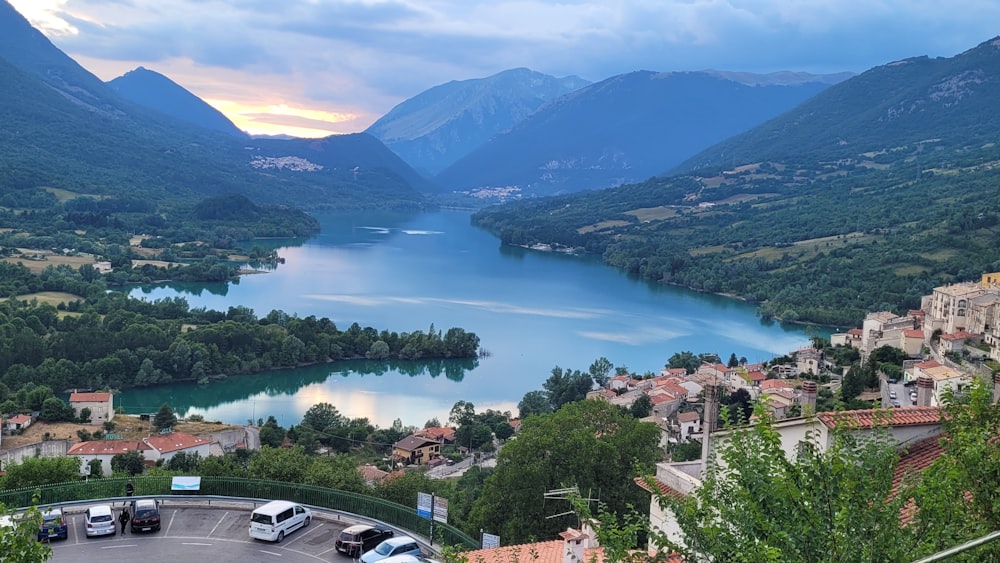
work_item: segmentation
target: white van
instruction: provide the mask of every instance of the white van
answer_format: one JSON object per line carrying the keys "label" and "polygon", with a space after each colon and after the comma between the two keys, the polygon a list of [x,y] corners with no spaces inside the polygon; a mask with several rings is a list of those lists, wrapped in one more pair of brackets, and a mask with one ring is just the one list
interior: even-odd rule
{"label": "white van", "polygon": [[310,509],[288,501],[272,501],[254,510],[251,514],[251,520],[249,528],[249,534],[251,538],[263,540],[281,542],[286,535],[297,529],[307,527],[311,520],[311,513]]}

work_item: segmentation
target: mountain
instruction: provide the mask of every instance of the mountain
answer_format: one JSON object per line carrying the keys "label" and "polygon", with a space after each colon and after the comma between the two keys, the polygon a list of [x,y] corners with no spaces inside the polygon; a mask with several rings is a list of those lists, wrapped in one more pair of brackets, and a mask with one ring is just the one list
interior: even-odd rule
{"label": "mountain", "polygon": [[298,142],[263,141],[259,144],[236,136],[196,126],[126,100],[54,46],[5,1],[0,1],[0,119],[4,125],[0,132],[0,180],[7,187],[29,190],[47,186],[80,193],[160,201],[181,199],[189,201],[231,193],[242,194],[259,203],[277,203],[310,208],[422,208],[426,199],[403,178],[418,175],[379,142],[363,134],[326,142],[344,155],[334,166],[309,162],[315,151],[295,154],[304,147]]}
{"label": "mountain", "polygon": [[974,280],[1000,266],[1000,99],[1000,37],[950,58],[911,58],[883,65],[833,86],[790,111],[704,151],[678,168],[685,172],[610,189],[525,200],[483,210],[473,215],[473,223],[498,235],[504,243],[530,247],[539,244],[597,254],[608,263],[642,279],[743,298],[757,304],[763,317],[840,326],[857,326],[869,311],[891,310],[900,313],[920,306],[920,299],[938,285]]}
{"label": "mountain", "polygon": [[677,172],[768,160],[857,158],[862,153],[889,150],[897,146],[932,140],[936,147],[951,147],[993,141],[999,124],[1000,100],[996,94],[1000,85],[1000,38],[994,38],[951,58],[914,57],[875,67],[854,78],[832,87],[792,110],[760,126],[705,149],[688,159],[677,168]]}
{"label": "mountain", "polygon": [[500,132],[508,130],[547,102],[587,85],[589,81],[573,76],[558,78],[524,68],[510,69],[485,78],[450,82],[429,89],[399,104],[365,131],[379,139],[417,170],[430,175],[436,174]]}
{"label": "mountain", "polygon": [[544,106],[507,133],[499,135],[440,173],[436,179],[445,189],[468,190],[490,186],[518,186],[526,195],[541,195],[607,187],[643,180],[669,170],[697,151],[779,115],[827,88],[830,81],[844,77],[781,74],[785,85],[772,78],[744,73],[739,76],[712,71],[663,73],[640,71],[613,77],[570,93]]}
{"label": "mountain", "polygon": [[223,114],[184,88],[163,75],[140,66],[108,82],[108,86],[123,98],[141,106],[150,108],[185,122],[232,135],[246,137],[245,133],[240,130]]}

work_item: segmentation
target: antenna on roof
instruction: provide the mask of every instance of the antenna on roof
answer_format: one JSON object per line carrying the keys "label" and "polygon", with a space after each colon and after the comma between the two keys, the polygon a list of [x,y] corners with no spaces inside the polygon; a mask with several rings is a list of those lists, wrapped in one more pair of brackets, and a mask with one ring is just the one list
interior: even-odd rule
{"label": "antenna on roof", "polygon": [[[543,494],[544,499],[563,500],[567,500],[574,497],[579,497],[588,503],[595,502],[599,502],[599,498],[589,498],[589,492],[587,498],[582,498],[577,486],[550,490]],[[573,509],[544,517],[547,519],[555,518],[576,513]]]}

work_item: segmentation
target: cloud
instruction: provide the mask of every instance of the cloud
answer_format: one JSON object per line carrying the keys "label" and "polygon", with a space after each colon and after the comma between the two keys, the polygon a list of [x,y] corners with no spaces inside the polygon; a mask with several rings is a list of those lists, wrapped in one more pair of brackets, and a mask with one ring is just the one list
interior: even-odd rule
{"label": "cloud", "polygon": [[640,69],[659,71],[714,69],[753,72],[788,70],[816,72],[861,71],[911,55],[952,56],[996,35],[993,22],[1000,21],[1000,3],[990,0],[955,0],[948,2],[901,0],[601,0],[302,0],[36,0],[12,0],[13,5],[74,58],[85,57],[104,80],[126,60],[157,70],[191,89],[164,69],[184,65],[201,73],[199,96],[226,101],[220,92],[244,88],[243,96],[259,96],[245,105],[265,106],[282,104],[358,116],[351,124],[359,131],[400,102],[442,82],[487,76],[507,69],[524,66],[556,76],[577,75],[594,81]]}

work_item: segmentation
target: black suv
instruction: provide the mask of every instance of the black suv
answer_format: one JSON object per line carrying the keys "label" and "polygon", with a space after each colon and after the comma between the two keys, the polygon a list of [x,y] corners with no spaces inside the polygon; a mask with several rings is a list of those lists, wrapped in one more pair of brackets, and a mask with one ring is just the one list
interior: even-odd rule
{"label": "black suv", "polygon": [[161,529],[160,515],[157,504],[154,500],[148,499],[141,499],[133,502],[133,507],[131,523],[131,532],[144,531],[157,531]]}
{"label": "black suv", "polygon": [[335,548],[339,552],[352,557],[358,557],[363,553],[373,548],[387,538],[392,537],[394,532],[390,529],[382,528],[370,525],[361,524],[348,527],[342,531],[335,543]]}

